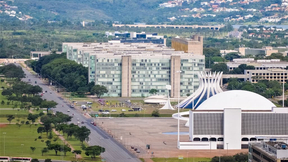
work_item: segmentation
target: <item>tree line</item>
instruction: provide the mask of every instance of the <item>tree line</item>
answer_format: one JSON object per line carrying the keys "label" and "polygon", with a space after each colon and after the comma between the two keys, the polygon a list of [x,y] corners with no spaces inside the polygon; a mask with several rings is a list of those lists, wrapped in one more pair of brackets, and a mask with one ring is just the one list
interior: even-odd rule
{"label": "tree line", "polygon": [[[240,81],[235,78],[231,78],[230,80],[229,78],[227,89],[232,90],[245,90],[253,92],[261,95],[267,98],[273,98],[273,97],[282,95],[282,85],[277,81],[259,80],[258,83],[252,83],[248,81],[244,82],[245,81]],[[285,90],[288,90],[288,85],[286,82],[284,86]]]}
{"label": "tree line", "polygon": [[47,56],[42,57],[37,61],[29,61],[25,63],[31,67],[34,71],[38,73],[44,78],[48,79],[49,83],[53,83],[61,88],[65,88],[68,92],[75,92],[80,97],[86,94],[87,92],[91,94],[95,94],[99,97],[108,92],[105,86],[101,85],[97,85],[93,82],[88,83],[88,69],[82,65],[70,60],[66,59],[66,54],[62,53],[61,55],[56,54],[52,54]]}

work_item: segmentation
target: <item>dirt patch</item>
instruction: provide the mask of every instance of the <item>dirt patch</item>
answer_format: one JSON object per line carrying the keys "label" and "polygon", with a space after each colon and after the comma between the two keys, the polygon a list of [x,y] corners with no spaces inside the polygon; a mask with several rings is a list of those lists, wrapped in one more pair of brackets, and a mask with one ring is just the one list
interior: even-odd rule
{"label": "dirt patch", "polygon": [[3,128],[7,126],[7,124],[0,124],[0,128]]}

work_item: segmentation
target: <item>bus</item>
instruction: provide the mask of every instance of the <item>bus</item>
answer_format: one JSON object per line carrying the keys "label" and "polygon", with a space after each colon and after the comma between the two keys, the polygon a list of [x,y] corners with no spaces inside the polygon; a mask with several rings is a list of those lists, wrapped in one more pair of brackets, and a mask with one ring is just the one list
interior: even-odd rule
{"label": "bus", "polygon": [[32,158],[28,157],[13,157],[12,156],[11,161],[24,162],[31,162]]}
{"label": "bus", "polygon": [[0,162],[9,162],[10,161],[10,157],[8,157],[0,156]]}

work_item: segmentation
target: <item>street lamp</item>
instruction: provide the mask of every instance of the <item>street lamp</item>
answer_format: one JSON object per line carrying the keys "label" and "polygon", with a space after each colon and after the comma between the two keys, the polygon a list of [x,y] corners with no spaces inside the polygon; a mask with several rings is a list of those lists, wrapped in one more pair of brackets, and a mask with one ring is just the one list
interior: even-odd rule
{"label": "street lamp", "polygon": [[5,140],[6,132],[3,132],[4,140],[4,156],[5,154]]}
{"label": "street lamp", "polygon": [[230,143],[226,143],[227,147],[227,155],[228,153],[228,144]]}
{"label": "street lamp", "polygon": [[[178,102],[177,106],[178,112],[178,134],[177,132],[178,136],[177,141],[177,146],[180,147],[180,122],[179,117],[180,119],[179,114],[179,109],[180,109],[179,105],[180,91],[180,84],[178,90],[179,91],[178,98]],[[180,73],[183,71],[176,71],[177,74],[178,72],[180,76]]]}

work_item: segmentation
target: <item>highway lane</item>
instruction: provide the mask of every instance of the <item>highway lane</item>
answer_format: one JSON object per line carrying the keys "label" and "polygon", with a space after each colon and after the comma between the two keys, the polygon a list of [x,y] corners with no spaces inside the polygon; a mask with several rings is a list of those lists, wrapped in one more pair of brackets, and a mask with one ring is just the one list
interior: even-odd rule
{"label": "highway lane", "polygon": [[[136,156],[130,153],[127,149],[112,138],[105,132],[101,129],[92,125],[91,123],[92,119],[88,119],[84,117],[81,113],[74,109],[69,107],[70,106],[66,103],[65,103],[63,99],[57,95],[57,93],[51,90],[47,85],[43,84],[42,80],[33,75],[27,70],[24,68],[22,68],[26,75],[26,78],[21,79],[24,80],[22,81],[28,82],[33,85],[38,85],[42,88],[44,92],[46,91],[48,92],[43,94],[43,99],[52,100],[58,103],[57,107],[53,110],[54,112],[58,111],[69,115],[73,117],[71,122],[75,124],[77,124],[78,121],[82,122],[82,121],[86,122],[84,124],[80,124],[80,126],[86,126],[89,130],[90,128],[91,133],[89,137],[89,145],[98,145],[105,148],[105,152],[101,154],[101,157],[105,159],[108,162],[141,162]],[[35,81],[37,81],[37,84],[35,84]],[[30,78],[30,82],[28,81]]]}

